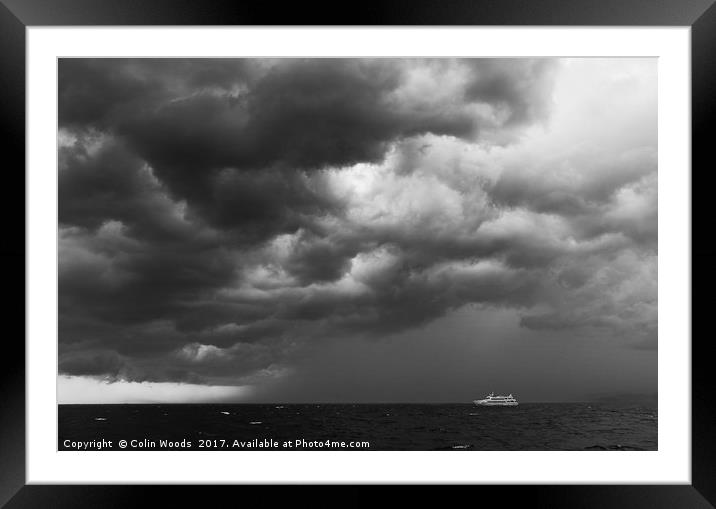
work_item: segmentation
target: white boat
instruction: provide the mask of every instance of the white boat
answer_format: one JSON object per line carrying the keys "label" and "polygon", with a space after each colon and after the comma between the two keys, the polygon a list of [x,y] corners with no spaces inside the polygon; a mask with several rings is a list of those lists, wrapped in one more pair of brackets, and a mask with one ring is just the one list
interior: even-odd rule
{"label": "white boat", "polygon": [[479,406],[517,406],[518,403],[511,393],[507,396],[495,395],[491,393],[483,399],[479,400],[474,400],[473,403]]}

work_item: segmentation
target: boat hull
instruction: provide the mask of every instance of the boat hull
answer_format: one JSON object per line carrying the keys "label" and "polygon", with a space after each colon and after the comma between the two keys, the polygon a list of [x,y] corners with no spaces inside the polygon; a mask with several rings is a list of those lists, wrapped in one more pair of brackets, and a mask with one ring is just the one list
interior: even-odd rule
{"label": "boat hull", "polygon": [[500,402],[492,401],[478,400],[474,400],[473,403],[477,406],[488,406],[492,407],[495,406],[510,407],[514,407],[518,406],[518,402],[514,401],[510,402]]}

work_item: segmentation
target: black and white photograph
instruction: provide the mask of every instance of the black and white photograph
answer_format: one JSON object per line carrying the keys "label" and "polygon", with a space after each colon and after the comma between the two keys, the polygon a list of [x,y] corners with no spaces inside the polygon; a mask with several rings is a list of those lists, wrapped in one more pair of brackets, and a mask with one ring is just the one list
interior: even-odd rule
{"label": "black and white photograph", "polygon": [[57,394],[59,451],[261,450],[305,451],[658,451],[657,59],[652,57],[389,58],[61,58],[57,60],[58,295]]}

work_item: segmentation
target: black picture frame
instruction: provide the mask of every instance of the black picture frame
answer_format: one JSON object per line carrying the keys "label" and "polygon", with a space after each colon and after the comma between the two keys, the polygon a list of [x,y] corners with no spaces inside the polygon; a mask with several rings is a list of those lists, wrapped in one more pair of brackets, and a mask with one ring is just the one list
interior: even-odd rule
{"label": "black picture frame", "polygon": [[[289,3],[279,6],[267,1],[247,0],[0,0],[0,141],[5,194],[0,203],[4,237],[0,251],[6,300],[3,310],[6,325],[3,340],[4,365],[0,373],[0,506],[11,508],[50,507],[142,507],[160,494],[165,505],[193,505],[205,496],[187,487],[44,485],[25,485],[25,319],[25,270],[25,222],[18,219],[25,210],[25,28],[30,26],[163,25],[500,25],[629,26],[690,26],[692,41],[692,271],[698,270],[698,278],[692,278],[692,485],[643,485],[525,486],[517,487],[473,486],[481,494],[509,490],[511,502],[543,507],[713,507],[716,503],[716,405],[709,389],[715,379],[708,354],[709,338],[704,319],[710,300],[704,297],[716,279],[716,255],[709,226],[712,213],[705,198],[713,180],[709,128],[716,120],[716,9],[713,0],[463,0],[365,1],[351,8],[346,3]],[[212,496],[233,497],[240,488],[242,504],[262,501],[262,487],[212,487]],[[350,497],[357,502],[361,497],[360,493]]]}

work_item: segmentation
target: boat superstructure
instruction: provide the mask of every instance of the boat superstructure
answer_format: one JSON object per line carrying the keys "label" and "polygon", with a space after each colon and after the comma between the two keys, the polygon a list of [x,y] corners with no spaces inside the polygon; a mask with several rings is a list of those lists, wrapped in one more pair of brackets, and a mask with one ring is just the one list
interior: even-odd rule
{"label": "boat superstructure", "polygon": [[506,396],[500,395],[496,395],[493,393],[491,393],[483,399],[473,401],[474,404],[480,406],[517,406],[518,402],[517,401],[512,394]]}

